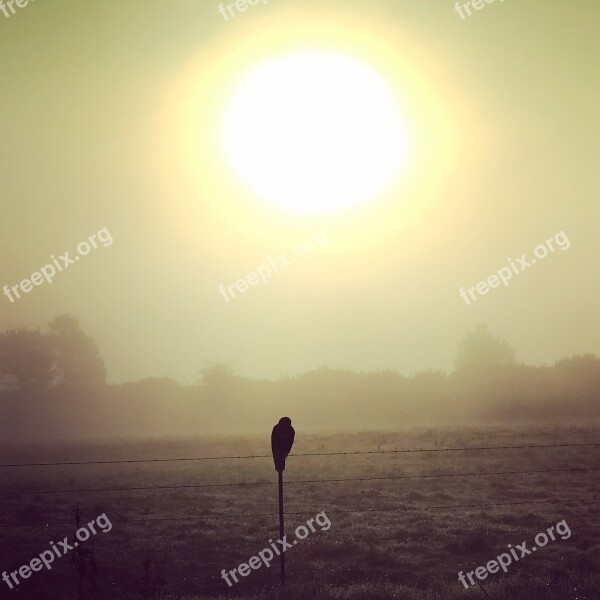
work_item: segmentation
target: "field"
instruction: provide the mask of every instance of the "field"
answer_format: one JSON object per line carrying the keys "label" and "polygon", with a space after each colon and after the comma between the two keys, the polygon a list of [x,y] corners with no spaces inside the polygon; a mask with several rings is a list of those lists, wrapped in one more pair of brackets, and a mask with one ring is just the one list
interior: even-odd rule
{"label": "field", "polygon": [[[90,562],[91,541],[53,562],[51,571],[35,572],[12,591],[0,580],[0,597],[42,600],[66,600],[71,598],[193,600],[202,598],[380,600],[454,600],[474,598],[501,600],[592,600],[600,597],[597,490],[597,470],[600,466],[600,433],[596,427],[534,429],[458,429],[297,435],[294,454],[374,451],[374,453],[289,457],[286,473],[286,533],[293,538],[294,529],[324,510],[332,525],[327,531],[318,528],[286,553],[288,582],[283,593],[279,585],[279,565],[258,568],[230,589],[221,577],[221,569],[232,570],[279,538],[276,475],[270,458],[13,467],[0,467],[0,534],[1,544],[0,571],[14,571],[66,536],[74,540],[75,523],[74,508],[79,503],[84,524],[106,512],[113,530],[93,536],[95,569]],[[99,442],[48,446],[5,446],[0,449],[0,463],[67,462],[264,455],[270,452],[269,435],[263,437]],[[470,572],[524,541],[532,548],[535,535],[564,520],[573,535],[560,537],[508,567],[467,590],[458,580],[458,571]],[[555,447],[445,451],[449,448],[546,445]],[[84,560],[81,584],[73,557]],[[432,452],[392,452],[405,449],[436,450]]]}

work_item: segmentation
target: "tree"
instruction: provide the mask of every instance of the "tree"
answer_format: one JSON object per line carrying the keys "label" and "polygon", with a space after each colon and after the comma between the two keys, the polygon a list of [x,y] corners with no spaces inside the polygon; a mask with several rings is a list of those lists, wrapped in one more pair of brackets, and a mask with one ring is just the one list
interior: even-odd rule
{"label": "tree", "polygon": [[50,385],[54,377],[53,358],[53,350],[48,336],[41,333],[39,329],[34,331],[23,328],[19,330],[11,330],[0,335],[0,373],[14,381],[20,391],[31,393],[37,393],[45,391]]}
{"label": "tree", "polygon": [[515,364],[515,350],[500,336],[492,334],[484,324],[479,324],[472,330],[468,330],[464,337],[459,341],[457,358],[455,362],[455,371],[474,370],[488,370],[495,367]]}
{"label": "tree", "polygon": [[232,362],[222,363],[208,363],[207,366],[201,369],[201,378],[198,382],[202,387],[203,392],[207,398],[215,400],[230,400],[235,387],[237,377],[234,370]]}
{"label": "tree", "polygon": [[102,385],[106,383],[106,369],[100,354],[96,342],[81,329],[79,322],[76,318],[68,314],[64,314],[55,318],[49,325],[51,342],[54,350],[57,370],[62,384],[67,385]]}

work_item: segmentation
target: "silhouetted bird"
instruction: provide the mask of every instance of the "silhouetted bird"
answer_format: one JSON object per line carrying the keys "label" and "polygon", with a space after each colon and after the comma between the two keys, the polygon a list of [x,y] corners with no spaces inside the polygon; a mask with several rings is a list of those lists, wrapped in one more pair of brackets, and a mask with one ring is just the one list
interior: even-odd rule
{"label": "silhouetted bird", "polygon": [[281,472],[285,470],[285,460],[289,453],[293,445],[295,437],[295,431],[291,423],[291,418],[284,417],[280,419],[278,424],[273,427],[271,439],[272,452],[276,471]]}

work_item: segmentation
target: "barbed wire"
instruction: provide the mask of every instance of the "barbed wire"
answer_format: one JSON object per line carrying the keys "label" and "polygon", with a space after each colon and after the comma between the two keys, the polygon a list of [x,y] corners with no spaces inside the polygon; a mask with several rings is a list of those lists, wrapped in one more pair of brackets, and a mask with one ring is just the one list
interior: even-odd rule
{"label": "barbed wire", "polygon": [[[414,453],[456,452],[461,451],[479,451],[525,449],[556,448],[600,447],[600,442],[596,443],[519,445],[511,446],[456,447],[452,448],[429,448],[390,450],[352,451],[306,453],[292,454],[287,458],[298,457],[354,455]],[[149,463],[195,461],[228,460],[241,459],[271,459],[273,455],[265,454],[263,455],[248,455],[209,457],[189,457],[167,458],[109,460],[99,461],[76,461],[54,462],[10,463],[0,464],[0,468],[21,467],[91,465],[114,464]]]}
{"label": "barbed wire", "polygon": [[[583,468],[530,470],[518,471],[473,472],[430,474],[419,474],[377,477],[320,479],[306,480],[295,480],[285,481],[286,485],[325,483],[384,481],[465,477],[479,477],[509,475],[521,475],[559,473],[574,473],[600,471],[600,467]],[[162,485],[123,487],[91,488],[85,489],[41,490],[20,490],[12,492],[1,492],[0,495],[10,497],[28,495],[87,493],[120,492],[165,490],[184,489],[221,488],[255,486],[275,486],[277,482],[259,482],[202,483],[196,484]]]}
{"label": "barbed wire", "polygon": [[[379,515],[387,513],[424,512],[437,510],[478,509],[492,509],[508,507],[579,503],[583,506],[596,508],[599,503],[588,498],[555,498],[497,502],[451,504],[345,509],[328,508],[327,514],[370,514]],[[401,544],[414,540],[454,539],[467,540],[476,537],[486,540],[492,540],[513,535],[537,533],[540,529],[512,529],[497,531],[479,531],[463,533],[438,532],[415,536],[399,534],[373,538],[359,534],[353,538],[336,539],[312,538],[302,544],[308,546],[356,543],[381,545],[382,541]],[[517,475],[530,475],[560,473],[578,473],[599,471],[600,467],[575,467],[577,468],[448,473],[395,475],[390,476],[305,480],[293,480],[285,483],[294,485],[328,483],[381,481]],[[159,546],[113,550],[109,548],[99,548],[94,555],[115,560],[120,556],[158,554],[162,556],[189,551],[240,550],[241,543],[223,545],[210,541],[203,545]],[[168,486],[146,486],[142,487],[63,490],[21,490],[2,495],[11,497],[32,494],[74,493],[201,488],[225,488],[230,487],[276,485],[276,482],[263,482],[257,481],[208,484],[192,484]],[[253,517],[276,518],[278,514],[275,510],[267,513],[208,514],[189,516],[170,516],[149,518],[127,519],[112,521],[115,525],[143,524],[147,525],[152,523],[198,521],[216,519],[233,520]],[[222,577],[213,570],[220,571],[223,564],[203,561],[198,573],[208,586],[214,586]],[[0,525],[0,529],[73,527],[73,523],[22,523],[17,525]],[[593,525],[570,524],[572,532],[592,532],[600,528]],[[522,446],[501,447],[505,450],[519,448],[596,446],[600,444],[578,444],[580,445]],[[452,563],[435,563],[436,567],[453,569],[465,567],[470,563],[456,561]],[[286,516],[314,514],[314,509],[285,512]],[[401,451],[348,452],[348,454],[388,454]],[[428,449],[423,451],[458,451],[462,449]],[[474,448],[469,449],[488,450],[501,448],[497,447]],[[15,559],[15,552],[0,557]],[[592,490],[593,497],[598,497],[597,490]],[[594,513],[588,513],[592,519]],[[158,462],[166,462],[160,458]]]}
{"label": "barbed wire", "polygon": [[[584,498],[563,498],[561,499],[554,499],[501,502],[489,503],[461,504],[397,507],[375,508],[343,509],[332,508],[327,509],[327,513],[334,514],[365,513],[392,512],[402,512],[438,510],[461,508],[480,508],[562,503],[583,502]],[[244,519],[250,517],[277,517],[279,512],[269,513],[243,513],[227,514],[219,513],[189,516],[165,517],[137,519],[130,519],[114,522],[119,524],[140,523],[172,522],[217,519]],[[60,523],[12,524],[0,524],[0,529],[41,528],[58,527],[72,527],[72,523]],[[313,514],[314,508],[305,510],[285,512],[285,516]],[[597,506],[597,502],[589,501],[586,506]]]}

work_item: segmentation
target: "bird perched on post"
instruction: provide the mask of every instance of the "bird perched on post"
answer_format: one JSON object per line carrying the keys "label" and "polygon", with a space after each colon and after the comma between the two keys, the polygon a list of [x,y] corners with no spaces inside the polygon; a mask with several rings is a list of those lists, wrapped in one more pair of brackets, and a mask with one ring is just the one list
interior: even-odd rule
{"label": "bird perched on post", "polygon": [[295,437],[295,431],[292,425],[291,418],[284,417],[280,419],[278,424],[273,427],[271,439],[272,452],[276,471],[281,472],[285,470],[285,460],[289,453],[293,445]]}

